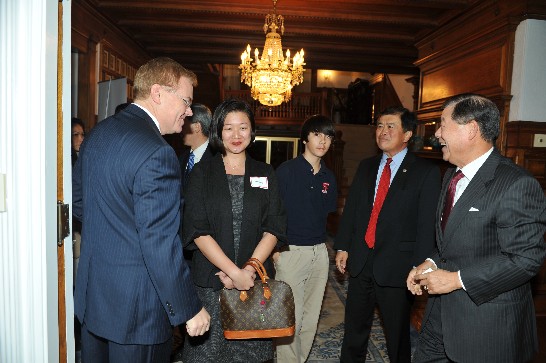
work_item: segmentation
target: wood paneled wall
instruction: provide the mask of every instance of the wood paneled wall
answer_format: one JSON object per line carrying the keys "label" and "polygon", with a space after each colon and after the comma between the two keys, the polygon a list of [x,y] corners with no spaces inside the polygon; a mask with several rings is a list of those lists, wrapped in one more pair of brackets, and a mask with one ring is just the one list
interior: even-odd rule
{"label": "wood paneled wall", "polygon": [[[84,120],[88,130],[96,124],[97,83],[112,78],[127,77],[128,81],[127,93],[129,101],[132,101],[132,89],[134,76],[139,67],[153,57],[118,29],[107,19],[102,16],[85,2],[79,1],[74,1],[72,7],[72,49],[78,52],[78,116]],[[194,90],[194,102],[206,104],[212,111],[221,102],[221,65],[203,65],[197,66],[193,65],[188,67],[198,76],[198,86]],[[178,153],[182,147],[179,135],[173,135],[166,137]]]}
{"label": "wood paneled wall", "polygon": [[506,0],[492,1],[478,1],[476,6],[462,16],[447,24],[438,31],[418,43],[419,58],[416,64],[421,68],[421,83],[418,114],[422,122],[438,122],[441,114],[441,105],[446,98],[460,93],[473,92],[485,95],[496,103],[501,113],[501,132],[498,142],[499,149],[503,152],[506,136],[505,124],[508,120],[514,44],[515,30],[519,21],[513,21],[523,16],[525,2],[515,2]]}
{"label": "wood paneled wall", "polygon": [[541,184],[542,188],[546,191],[546,148],[533,147],[534,134],[546,134],[546,122],[513,121],[507,124],[507,129],[506,156],[511,158],[517,164],[527,169]]}
{"label": "wood paneled wall", "polygon": [[124,34],[116,28],[106,19],[102,17],[86,3],[75,0],[72,5],[72,49],[78,53],[78,116],[85,121],[88,130],[96,124],[97,82],[112,78],[127,77],[129,86],[128,97],[132,95],[132,77],[140,65],[147,61],[150,57],[146,52]]}

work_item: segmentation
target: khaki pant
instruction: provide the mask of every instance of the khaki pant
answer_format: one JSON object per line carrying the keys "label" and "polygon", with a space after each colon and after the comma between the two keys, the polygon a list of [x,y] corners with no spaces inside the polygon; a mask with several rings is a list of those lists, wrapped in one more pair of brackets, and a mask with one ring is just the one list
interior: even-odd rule
{"label": "khaki pant", "polygon": [[278,363],[301,363],[305,362],[311,350],[316,332],[323,299],[328,276],[329,261],[326,245],[322,243],[314,246],[298,246],[290,245],[289,250],[282,252],[275,266],[276,270],[275,279],[287,282],[292,287],[295,303],[296,329],[293,337],[279,338],[275,340]]}

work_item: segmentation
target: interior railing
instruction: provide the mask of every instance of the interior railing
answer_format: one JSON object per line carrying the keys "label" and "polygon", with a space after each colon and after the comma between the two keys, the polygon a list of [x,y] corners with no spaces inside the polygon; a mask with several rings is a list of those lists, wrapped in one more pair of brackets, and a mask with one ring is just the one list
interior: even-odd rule
{"label": "interior railing", "polygon": [[246,100],[252,106],[256,119],[264,120],[265,119],[280,119],[286,121],[302,121],[311,115],[323,113],[324,107],[323,103],[325,98],[319,93],[293,93],[290,102],[284,102],[278,106],[271,107],[263,105],[251,97],[249,90],[230,90],[224,92],[224,99],[235,98]]}

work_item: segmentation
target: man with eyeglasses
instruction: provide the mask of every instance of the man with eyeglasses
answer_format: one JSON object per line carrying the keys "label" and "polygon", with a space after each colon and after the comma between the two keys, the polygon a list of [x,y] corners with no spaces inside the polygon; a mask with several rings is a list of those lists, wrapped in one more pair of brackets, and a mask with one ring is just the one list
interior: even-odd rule
{"label": "man with eyeglasses", "polygon": [[73,176],[74,202],[74,215],[86,226],[82,232],[83,243],[75,294],[75,312],[82,325],[82,362],[169,362],[172,344],[172,327],[185,323],[189,336],[203,335],[209,329],[210,317],[196,295],[187,265],[183,258],[182,245],[178,235],[181,209],[181,170],[174,151],[161,135],[181,132],[185,117],[193,115],[190,107],[197,80],[195,74],[169,58],[155,58],[139,68],[134,81],[135,102],[120,112],[104,120],[92,130],[83,143]]}

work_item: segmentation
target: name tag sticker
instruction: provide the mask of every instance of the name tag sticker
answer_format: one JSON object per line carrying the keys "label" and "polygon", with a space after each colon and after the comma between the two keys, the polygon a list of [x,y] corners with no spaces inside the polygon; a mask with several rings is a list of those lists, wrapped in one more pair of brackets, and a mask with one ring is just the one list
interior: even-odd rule
{"label": "name tag sticker", "polygon": [[268,189],[268,178],[266,177],[250,177],[251,187],[254,187],[264,189]]}

